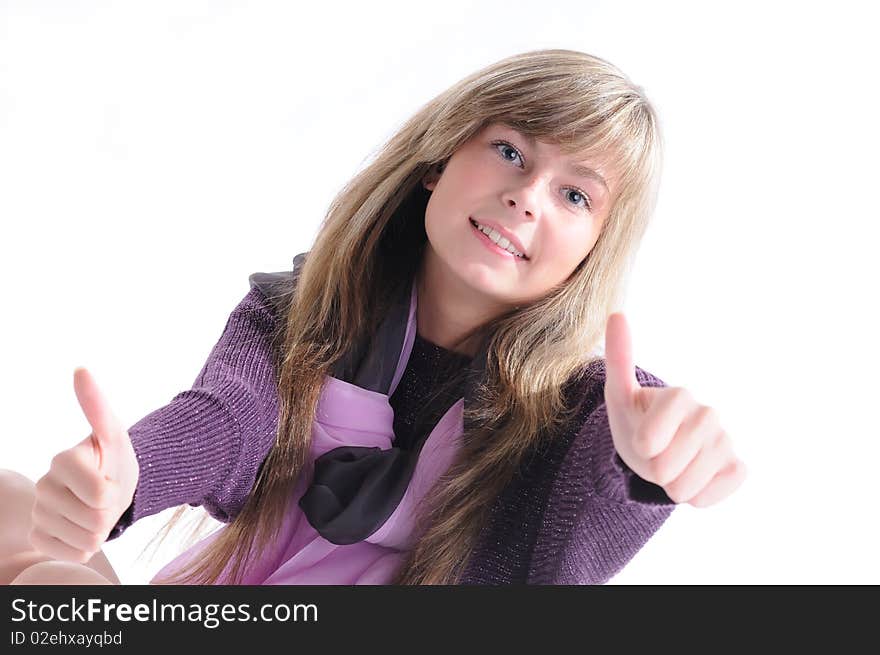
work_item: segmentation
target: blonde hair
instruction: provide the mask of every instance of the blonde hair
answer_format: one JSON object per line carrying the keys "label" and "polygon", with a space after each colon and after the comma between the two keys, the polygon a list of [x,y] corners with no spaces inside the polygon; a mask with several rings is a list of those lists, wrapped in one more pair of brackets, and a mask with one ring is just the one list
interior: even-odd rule
{"label": "blonde hair", "polygon": [[[484,340],[485,374],[466,409],[462,450],[416,514],[421,536],[406,555],[393,584],[455,584],[460,578],[490,506],[510,480],[524,456],[541,438],[571,420],[575,407],[565,399],[564,385],[585,374],[604,338],[605,321],[622,300],[630,267],[655,206],[660,174],[662,144],[657,114],[641,89],[613,65],[597,57],[571,50],[551,49],[516,54],[473,73],[425,104],[384,144],[377,156],[338,193],[328,210],[279,323],[277,369],[279,412],[277,438],[241,511],[196,560],[158,583],[215,583],[228,564],[228,583],[240,582],[249,556],[262,551],[277,535],[295,483],[307,460],[316,405],[326,375],[335,361],[379,324],[389,289],[402,289],[416,272],[426,244],[424,213],[429,195],[420,183],[432,165],[445,162],[460,146],[490,123],[502,122],[527,135],[559,146],[566,153],[588,156],[616,172],[613,204],[593,249],[566,280],[529,305],[513,309],[478,329]],[[177,512],[164,532],[181,517]]]}

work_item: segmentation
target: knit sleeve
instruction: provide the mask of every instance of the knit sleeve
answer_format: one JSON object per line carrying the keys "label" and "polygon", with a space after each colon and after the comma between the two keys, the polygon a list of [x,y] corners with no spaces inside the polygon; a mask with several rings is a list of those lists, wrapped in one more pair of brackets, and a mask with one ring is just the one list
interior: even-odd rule
{"label": "knit sleeve", "polygon": [[272,333],[275,319],[272,307],[258,288],[252,288],[229,316],[222,335],[210,353],[192,388],[176,395],[168,404],[144,417],[128,429],[140,469],[139,479],[132,503],[111,531],[107,540],[120,536],[134,521],[177,505],[203,506],[214,519],[228,523],[240,510],[253,486],[259,467],[273,445],[277,427],[278,395],[272,348]]}
{"label": "knit sleeve", "polygon": [[[614,447],[605,402],[597,400],[595,406],[590,409],[579,433],[565,457],[562,474],[557,480],[550,509],[556,528],[544,547],[535,551],[534,574],[549,584],[604,584],[625,567],[671,515],[676,506],[661,487],[640,478],[621,460]],[[642,386],[666,386],[662,380],[636,367],[636,376]],[[592,396],[601,398],[601,390]]]}
{"label": "knit sleeve", "polygon": [[675,505],[663,505],[614,502],[592,493],[585,500],[580,515],[577,519],[555,576],[550,583],[560,585],[595,585],[604,584],[624,568],[659,529],[674,510]]}

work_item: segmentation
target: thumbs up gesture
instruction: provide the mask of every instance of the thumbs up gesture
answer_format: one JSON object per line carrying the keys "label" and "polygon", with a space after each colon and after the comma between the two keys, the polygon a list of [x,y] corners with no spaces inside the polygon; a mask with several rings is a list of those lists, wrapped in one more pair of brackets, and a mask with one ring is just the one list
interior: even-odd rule
{"label": "thumbs up gesture", "polygon": [[635,375],[630,329],[622,312],[610,314],[606,329],[606,373],[604,396],[614,445],[620,457],[639,477],[662,487],[671,500],[677,503],[688,503],[696,507],[705,507],[720,501],[737,489],[746,477],[746,465],[734,455],[730,438],[720,424],[716,410],[697,403],[689,391],[680,387],[641,387]]}
{"label": "thumbs up gesture", "polygon": [[32,513],[32,528],[28,538],[35,549],[57,560],[85,563],[101,548],[110,531],[131,503],[139,477],[139,466],[127,432],[113,413],[90,373],[84,367],[74,370],[74,389],[80,405],[92,429],[92,433],[76,445],[55,455],[48,472],[36,482],[36,498]]}

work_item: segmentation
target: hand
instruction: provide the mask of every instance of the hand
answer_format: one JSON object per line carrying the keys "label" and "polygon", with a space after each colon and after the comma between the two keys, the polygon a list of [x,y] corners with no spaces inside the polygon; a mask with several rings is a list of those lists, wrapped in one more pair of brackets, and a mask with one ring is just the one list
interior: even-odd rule
{"label": "hand", "polygon": [[57,560],[85,563],[100,550],[110,531],[131,503],[139,477],[139,467],[128,433],[114,415],[91,375],[84,367],[74,370],[74,391],[93,432],[78,444],[55,455],[49,471],[36,482],[36,498],[32,513],[32,527],[28,538],[35,549]]}
{"label": "hand", "polygon": [[606,331],[606,374],[604,397],[614,445],[621,459],[640,477],[662,487],[671,500],[677,503],[688,503],[696,507],[705,507],[718,502],[736,490],[746,477],[746,465],[734,455],[729,436],[720,425],[716,409],[696,403],[690,392],[680,387],[642,387],[636,378],[629,327],[622,312],[609,315]]}

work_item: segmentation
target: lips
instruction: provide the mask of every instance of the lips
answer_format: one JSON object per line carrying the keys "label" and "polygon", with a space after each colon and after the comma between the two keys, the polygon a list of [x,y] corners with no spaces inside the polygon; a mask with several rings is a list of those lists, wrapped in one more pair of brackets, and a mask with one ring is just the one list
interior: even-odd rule
{"label": "lips", "polygon": [[490,221],[477,220],[472,217],[469,217],[469,221],[476,229],[477,223],[484,227],[496,230],[500,235],[508,240],[513,247],[524,255],[523,258],[516,257],[526,262],[530,259],[525,249],[517,237],[498,224]]}

